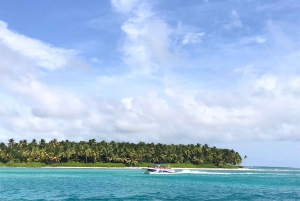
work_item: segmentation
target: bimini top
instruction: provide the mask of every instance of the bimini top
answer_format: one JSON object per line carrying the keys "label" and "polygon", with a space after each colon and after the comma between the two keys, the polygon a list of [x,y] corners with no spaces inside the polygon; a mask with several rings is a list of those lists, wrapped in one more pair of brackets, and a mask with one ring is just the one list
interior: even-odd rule
{"label": "bimini top", "polygon": [[170,165],[166,164],[152,164],[147,167],[151,167],[164,168],[170,168]]}

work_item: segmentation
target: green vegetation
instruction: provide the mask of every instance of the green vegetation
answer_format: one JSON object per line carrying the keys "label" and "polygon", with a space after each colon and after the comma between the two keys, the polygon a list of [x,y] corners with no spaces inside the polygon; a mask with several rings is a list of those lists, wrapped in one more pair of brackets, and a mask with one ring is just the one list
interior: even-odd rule
{"label": "green vegetation", "polygon": [[171,144],[171,145],[140,142],[136,144],[127,142],[106,142],[104,141],[98,142],[94,139],[88,141],[72,142],[68,140],[59,142],[55,139],[48,142],[42,139],[38,143],[34,138],[29,144],[26,139],[16,142],[11,138],[8,143],[0,142],[0,166],[19,167],[42,167],[46,166],[63,167],[126,167],[143,167],[147,166],[151,163],[167,163],[176,168],[216,168],[220,167],[227,168],[235,168],[242,163],[242,159],[237,151],[226,149],[221,149],[214,147],[209,147],[208,145],[194,144],[185,145],[181,144],[177,145]]}
{"label": "green vegetation", "polygon": [[11,161],[10,161],[6,163],[0,163],[0,166],[13,167],[45,167],[46,165],[45,163],[37,162],[27,163],[23,163]]}

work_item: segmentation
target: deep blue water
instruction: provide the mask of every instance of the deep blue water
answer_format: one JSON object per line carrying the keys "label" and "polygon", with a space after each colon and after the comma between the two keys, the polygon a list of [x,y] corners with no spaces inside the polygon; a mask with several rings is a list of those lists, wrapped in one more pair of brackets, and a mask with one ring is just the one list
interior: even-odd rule
{"label": "deep blue water", "polygon": [[140,169],[135,170],[87,169],[59,169],[29,168],[0,168],[0,200],[300,200],[300,169],[282,168],[257,168],[242,171],[236,170],[177,170],[178,174],[160,175],[144,175]]}

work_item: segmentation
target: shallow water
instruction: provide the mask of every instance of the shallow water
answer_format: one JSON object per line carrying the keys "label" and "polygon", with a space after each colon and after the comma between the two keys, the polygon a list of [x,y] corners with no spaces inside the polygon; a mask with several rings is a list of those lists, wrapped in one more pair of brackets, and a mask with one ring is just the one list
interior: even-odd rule
{"label": "shallow water", "polygon": [[176,174],[154,174],[149,175],[143,174],[141,170],[107,169],[69,169],[17,168],[0,168],[0,196],[1,200],[300,200],[300,169],[284,168],[255,168],[247,170],[178,170]]}

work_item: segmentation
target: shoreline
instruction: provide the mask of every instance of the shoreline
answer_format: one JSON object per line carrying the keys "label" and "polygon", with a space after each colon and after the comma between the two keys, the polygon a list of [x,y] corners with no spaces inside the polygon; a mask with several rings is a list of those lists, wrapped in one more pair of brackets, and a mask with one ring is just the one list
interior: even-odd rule
{"label": "shoreline", "polygon": [[[39,168],[50,169],[117,169],[134,170],[138,170],[144,168],[148,168],[146,167],[41,167]],[[236,170],[241,171],[245,171],[250,170],[252,169],[246,168],[238,168],[234,169],[230,168],[173,168],[171,169],[178,170],[227,170],[234,171]],[[27,168],[26,166],[25,168]]]}

